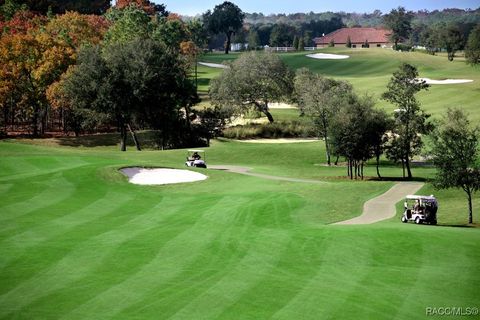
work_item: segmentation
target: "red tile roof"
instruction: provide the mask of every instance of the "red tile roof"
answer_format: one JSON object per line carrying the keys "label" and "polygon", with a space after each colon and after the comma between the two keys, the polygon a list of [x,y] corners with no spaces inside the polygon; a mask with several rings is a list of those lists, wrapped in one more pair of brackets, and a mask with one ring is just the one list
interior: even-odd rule
{"label": "red tile roof", "polygon": [[322,37],[315,38],[314,40],[316,44],[323,44],[328,45],[333,38],[335,44],[346,44],[348,36],[350,36],[351,42],[355,44],[363,44],[367,39],[369,43],[390,43],[388,37],[391,33],[391,31],[386,29],[366,28],[343,28],[337,30]]}

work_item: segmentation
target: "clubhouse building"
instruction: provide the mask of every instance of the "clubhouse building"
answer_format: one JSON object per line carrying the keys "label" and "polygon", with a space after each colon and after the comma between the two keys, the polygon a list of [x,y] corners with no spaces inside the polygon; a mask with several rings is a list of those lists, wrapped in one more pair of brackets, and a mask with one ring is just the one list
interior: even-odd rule
{"label": "clubhouse building", "polygon": [[342,28],[321,37],[314,38],[314,41],[317,48],[322,48],[332,46],[346,46],[349,37],[353,48],[362,48],[367,42],[370,47],[382,47],[393,46],[389,39],[391,31],[386,29],[368,28],[357,27],[355,28]]}

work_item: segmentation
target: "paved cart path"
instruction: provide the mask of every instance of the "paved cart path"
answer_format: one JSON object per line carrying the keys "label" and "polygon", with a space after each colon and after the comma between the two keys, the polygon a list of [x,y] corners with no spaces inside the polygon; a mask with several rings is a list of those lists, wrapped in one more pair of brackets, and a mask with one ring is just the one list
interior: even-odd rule
{"label": "paved cart path", "polygon": [[250,172],[253,168],[247,167],[228,165],[211,165],[207,168],[215,170],[222,170],[234,173],[242,174],[271,180],[306,183],[327,184],[328,182],[318,180],[304,179],[292,178],[276,176]]}
{"label": "paved cart path", "polygon": [[336,224],[344,225],[361,224],[369,224],[392,218],[395,216],[396,212],[395,204],[404,199],[407,194],[414,194],[423,187],[424,183],[410,182],[400,182],[397,183],[385,193],[368,201],[364,205],[362,215],[351,219],[335,223]]}

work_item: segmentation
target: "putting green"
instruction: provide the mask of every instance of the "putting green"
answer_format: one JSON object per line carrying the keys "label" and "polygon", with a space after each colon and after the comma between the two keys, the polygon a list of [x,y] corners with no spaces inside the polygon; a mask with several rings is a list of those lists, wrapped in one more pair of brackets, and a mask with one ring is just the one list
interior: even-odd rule
{"label": "putting green", "polygon": [[[60,318],[73,319],[215,319],[291,319],[346,318],[367,319],[390,318],[408,319],[423,318],[427,307],[459,306],[470,307],[479,306],[480,231],[474,228],[435,227],[400,224],[398,218],[368,226],[332,226],[327,224],[360,215],[364,202],[387,191],[394,182],[350,181],[332,178],[344,174],[344,168],[326,168],[312,165],[324,160],[321,143],[262,145],[216,141],[207,151],[208,164],[225,163],[253,167],[255,172],[274,175],[328,180],[328,184],[313,184],[271,180],[219,171],[207,171],[209,179],[191,184],[158,186],[131,185],[117,168],[134,165],[183,168],[184,150],[131,152],[121,153],[111,147],[84,148],[58,147],[53,140],[33,141],[51,146],[0,142],[0,319]],[[440,194],[439,223],[461,223],[467,220],[464,205],[453,210],[445,199],[463,204],[463,194],[454,192]],[[431,168],[414,168],[414,175],[431,176]],[[385,167],[384,174],[398,174],[399,168]]]}

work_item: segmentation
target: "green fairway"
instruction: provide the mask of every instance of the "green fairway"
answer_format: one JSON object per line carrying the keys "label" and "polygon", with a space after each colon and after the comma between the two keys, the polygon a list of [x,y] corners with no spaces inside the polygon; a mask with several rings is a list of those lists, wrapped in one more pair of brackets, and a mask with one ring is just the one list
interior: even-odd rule
{"label": "green fairway", "polygon": [[[378,100],[377,106],[391,112],[396,109],[385,101],[380,100],[380,96],[386,89],[387,84],[393,73],[403,61],[418,67],[419,76],[438,80],[447,79],[470,79],[475,81],[471,83],[443,85],[431,85],[428,91],[419,94],[419,99],[423,108],[437,119],[449,107],[458,107],[464,109],[470,113],[472,122],[480,122],[480,114],[477,109],[480,96],[480,69],[466,64],[461,58],[450,62],[443,56],[435,56],[414,52],[398,52],[388,49],[373,48],[369,49],[353,49],[337,47],[323,49],[319,52],[350,55],[350,59],[338,60],[326,60],[314,59],[306,57],[309,52],[280,54],[283,60],[293,69],[305,67],[326,76],[351,82],[358,93],[363,94],[368,93]],[[232,54],[227,56],[223,54],[210,54],[203,57],[204,61],[220,63],[236,58],[239,54]],[[205,73],[205,83],[207,78],[216,76],[222,70],[202,67],[208,69]]]}
{"label": "green fairway", "polygon": [[[467,218],[464,196],[460,191],[435,192],[428,184],[421,192],[438,194],[440,203],[439,222],[442,226],[434,227],[400,223],[398,218],[368,226],[332,226],[327,224],[360,215],[365,201],[388,190],[394,182],[350,181],[337,177],[345,175],[345,167],[329,168],[319,165],[325,161],[321,142],[281,145],[269,144],[265,145],[216,141],[207,150],[208,164],[233,164],[253,167],[255,172],[291,177],[302,177],[323,180],[322,184],[280,182],[219,171],[205,170],[210,179],[201,182],[164,186],[139,186],[130,184],[116,169],[125,166],[136,165],[183,168],[184,150],[132,152],[120,153],[103,137],[101,145],[95,148],[57,146],[58,140],[38,140],[28,143],[0,142],[0,319],[167,319],[317,319],[330,318],[381,319],[388,318],[407,319],[424,318],[426,307],[479,307],[480,231],[476,228],[449,227],[445,225],[463,225]],[[402,173],[398,167],[382,167],[385,176],[397,177]],[[434,173],[431,168],[414,168],[414,176],[429,177]],[[373,177],[375,168],[368,166],[366,174]],[[475,200],[475,209],[480,207],[480,201]],[[478,224],[478,209],[473,218]]]}

